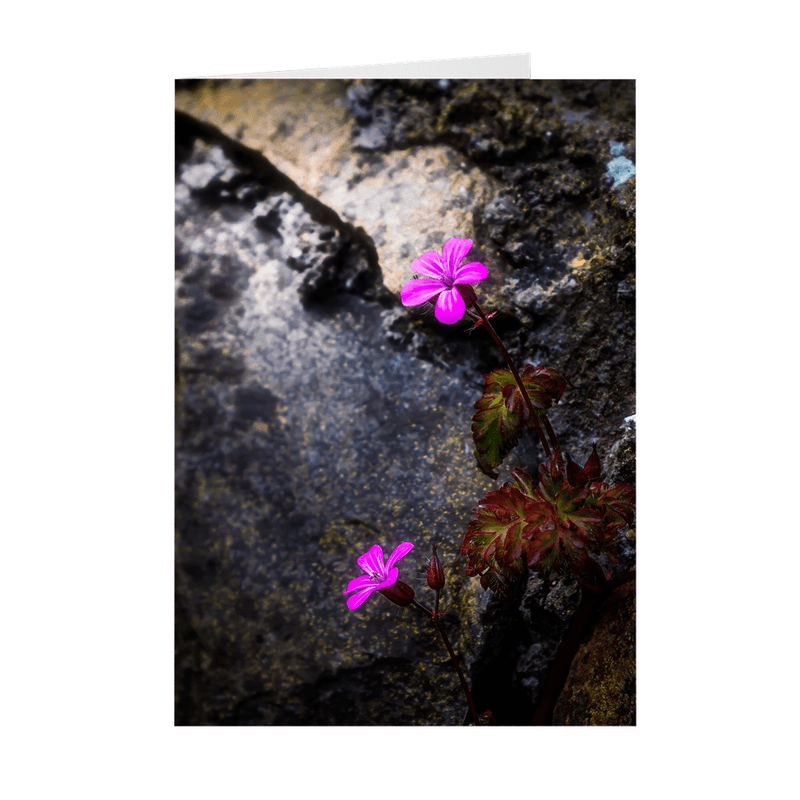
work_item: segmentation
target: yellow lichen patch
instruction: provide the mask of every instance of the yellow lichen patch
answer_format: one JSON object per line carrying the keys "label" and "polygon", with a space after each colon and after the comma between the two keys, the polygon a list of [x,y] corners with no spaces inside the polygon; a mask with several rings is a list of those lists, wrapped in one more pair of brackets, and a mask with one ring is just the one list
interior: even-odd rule
{"label": "yellow lichen patch", "polygon": [[591,264],[591,259],[586,259],[583,255],[579,254],[570,261],[568,265],[571,270],[577,270],[582,271],[590,268]]}

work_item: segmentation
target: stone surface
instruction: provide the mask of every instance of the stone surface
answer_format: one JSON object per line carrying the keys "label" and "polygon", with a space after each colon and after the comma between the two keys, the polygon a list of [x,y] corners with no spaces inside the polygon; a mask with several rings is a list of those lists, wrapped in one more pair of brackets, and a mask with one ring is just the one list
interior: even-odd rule
{"label": "stone surface", "polygon": [[589,640],[581,646],[573,661],[566,683],[554,710],[553,721],[555,725],[573,725],[596,726],[618,725],[627,726],[636,725],[636,657],[635,582],[629,582],[616,589],[603,607]]}
{"label": "stone surface", "polygon": [[[354,558],[377,540],[389,547],[410,539],[417,549],[405,560],[420,590],[416,566],[424,565],[433,541],[447,542],[440,551],[455,574],[457,545],[451,532],[462,529],[475,500],[491,482],[473,469],[467,420],[474,390],[444,370],[392,347],[381,329],[383,307],[346,292],[303,304],[306,277],[328,261],[341,264],[347,234],[315,221],[292,195],[265,185],[250,169],[227,158],[220,146],[194,140],[178,167],[177,202],[178,449],[176,473],[179,718],[182,723],[281,724],[460,723],[465,708],[455,675],[439,663],[447,656],[422,616],[413,609],[402,611],[376,596],[357,612],[347,611],[342,593],[349,578],[359,574]],[[467,623],[488,600],[470,583],[456,593],[464,578],[453,574],[449,589]],[[454,643],[472,649],[476,638],[450,620]],[[418,686],[428,687],[424,709]],[[316,703],[305,701],[313,683]]]}
{"label": "stone surface", "polygon": [[440,248],[442,241],[453,236],[471,237],[473,212],[496,188],[496,182],[447,145],[421,145],[379,157],[353,148],[355,121],[347,108],[345,83],[333,80],[303,81],[260,80],[254,81],[210,82],[195,90],[177,90],[175,107],[219,128],[233,138],[258,151],[312,196],[321,199],[344,219],[368,231],[378,252],[385,285],[395,293],[408,278],[407,265],[422,251]]}
{"label": "stone surface", "polygon": [[[491,709],[499,724],[527,723],[578,595],[574,581],[535,575],[510,598],[497,599],[466,578],[458,552],[471,511],[486,491],[504,482],[515,465],[534,471],[540,454],[528,438],[503,464],[497,484],[481,474],[473,462],[469,425],[484,373],[503,365],[484,332],[468,333],[469,325],[441,326],[430,315],[403,308],[396,296],[414,257],[454,234],[475,239],[472,256],[492,271],[478,293],[518,363],[546,364],[566,374],[573,384],[550,416],[563,446],[582,462],[596,440],[609,480],[634,480],[634,395],[635,176],[615,188],[606,171],[614,141],[634,160],[632,83],[432,81],[231,81],[177,86],[176,140],[176,723],[186,724],[463,724],[467,708],[441,643],[422,615],[374,596],[357,612],[347,612],[341,592],[357,570],[354,558],[373,543],[415,542],[404,578],[428,601],[422,569],[435,540],[447,572],[445,623],[469,674],[479,711]],[[623,570],[634,564],[633,532],[623,538]]]}

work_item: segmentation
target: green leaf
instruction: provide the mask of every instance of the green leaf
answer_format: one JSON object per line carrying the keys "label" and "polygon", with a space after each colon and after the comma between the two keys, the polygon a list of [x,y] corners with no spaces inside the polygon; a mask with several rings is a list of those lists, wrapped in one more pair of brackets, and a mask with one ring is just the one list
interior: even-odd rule
{"label": "green leaf", "polygon": [[[484,392],[475,405],[476,413],[473,417],[472,428],[476,459],[481,470],[490,477],[497,478],[496,468],[517,444],[524,428],[534,426],[534,420],[512,373],[507,369],[498,369],[484,376]],[[539,415],[560,399],[566,386],[566,378],[550,368],[525,365],[520,376],[535,412]]]}

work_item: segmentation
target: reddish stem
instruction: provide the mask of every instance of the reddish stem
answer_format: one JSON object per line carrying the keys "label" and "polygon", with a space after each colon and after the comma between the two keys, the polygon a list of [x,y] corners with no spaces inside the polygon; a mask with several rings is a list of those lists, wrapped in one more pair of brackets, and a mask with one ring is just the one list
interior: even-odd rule
{"label": "reddish stem", "polygon": [[[514,363],[505,347],[480,306],[476,299],[473,304],[483,324],[499,348],[520,390],[529,411],[534,427],[538,434],[547,458],[551,456],[551,452],[543,431],[539,422],[539,416],[534,408],[529,396]],[[546,423],[546,417],[544,414],[543,417]],[[557,448],[557,443],[553,444]]]}
{"label": "reddish stem", "polygon": [[545,427],[550,438],[557,456],[558,461],[563,472],[564,468],[564,464],[557,438],[546,414],[542,413],[542,419]]}
{"label": "reddish stem", "polygon": [[434,613],[415,600],[411,603],[430,616],[440,633],[446,648],[454,665],[469,706],[470,712],[476,726],[480,724],[472,696],[465,678],[459,664],[458,660],[446,634],[438,613]]}

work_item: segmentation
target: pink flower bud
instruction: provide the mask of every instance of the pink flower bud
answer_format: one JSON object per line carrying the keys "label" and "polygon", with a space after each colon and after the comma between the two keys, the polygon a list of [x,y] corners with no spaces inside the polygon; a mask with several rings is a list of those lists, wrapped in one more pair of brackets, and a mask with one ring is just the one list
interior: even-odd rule
{"label": "pink flower bud", "polygon": [[405,583],[399,580],[391,586],[379,590],[383,595],[396,604],[402,607],[409,605],[414,599],[415,594],[413,589]]}
{"label": "pink flower bud", "polygon": [[427,582],[430,588],[439,591],[445,586],[445,578],[442,565],[436,551],[438,546],[434,543],[433,548],[433,554],[430,560],[427,572]]}

